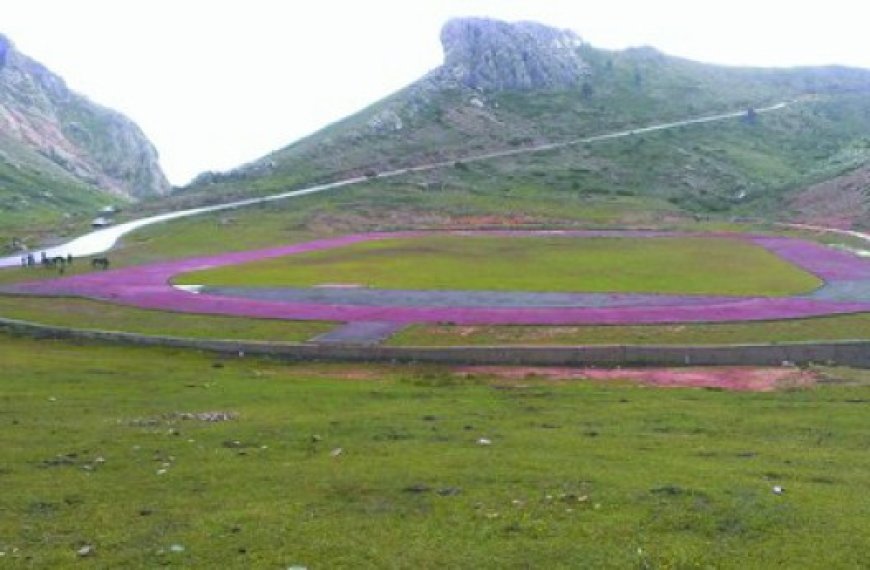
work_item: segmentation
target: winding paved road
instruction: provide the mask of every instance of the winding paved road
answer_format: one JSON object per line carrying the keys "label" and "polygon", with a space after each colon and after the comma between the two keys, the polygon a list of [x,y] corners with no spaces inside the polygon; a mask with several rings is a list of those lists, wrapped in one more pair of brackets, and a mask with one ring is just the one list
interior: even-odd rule
{"label": "winding paved road", "polygon": [[[746,116],[745,110],[731,112],[694,118],[580,138],[567,141],[492,152],[452,160],[381,172],[372,177],[361,176],[277,194],[191,209],[177,211],[134,220],[88,233],[63,244],[42,249],[50,257],[71,255],[78,257],[93,255],[105,252],[111,249],[121,237],[139,228],[171,220],[207,213],[266,203],[336,189],[361,183],[374,178],[382,179],[395,177],[410,173],[429,171],[453,165],[458,161],[472,163],[493,159],[528,154],[615,139],[698,124],[708,123]],[[797,101],[777,103],[767,107],[756,109],[756,113],[767,113],[783,109]],[[0,258],[0,268],[21,265],[21,255]]]}

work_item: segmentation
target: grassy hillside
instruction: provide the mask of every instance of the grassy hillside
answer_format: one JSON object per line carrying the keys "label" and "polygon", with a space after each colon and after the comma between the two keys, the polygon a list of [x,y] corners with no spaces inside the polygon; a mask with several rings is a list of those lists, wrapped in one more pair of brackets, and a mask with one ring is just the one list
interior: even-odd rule
{"label": "grassy hillside", "polygon": [[[583,46],[583,54],[591,69],[583,85],[571,90],[479,92],[442,84],[431,75],[394,95],[311,136],[231,173],[205,175],[173,199],[177,205],[222,201],[231,196],[274,193],[306,184],[436,161],[456,161],[456,167],[405,177],[405,181],[443,196],[435,199],[423,198],[414,210],[452,214],[451,195],[473,201],[480,196],[473,215],[504,214],[505,210],[556,219],[576,206],[595,210],[603,201],[630,215],[633,210],[659,209],[670,203],[676,215],[790,217],[795,212],[784,209],[784,198],[814,183],[841,176],[870,163],[870,72],[837,68],[766,70],[716,67],[670,57],[650,49],[609,52]],[[787,109],[750,118],[692,126],[548,152],[467,164],[460,159],[493,150],[517,149],[669,121],[760,106],[786,100],[798,100]],[[392,186],[365,206],[383,213],[391,209]],[[870,224],[867,213],[858,211],[843,222],[861,227]],[[553,212],[540,212],[548,202],[555,205]]]}
{"label": "grassy hillside", "polygon": [[0,135],[0,254],[11,251],[11,240],[16,237],[34,246],[48,235],[56,236],[82,231],[100,208],[108,204],[124,203],[126,199],[108,195],[105,191],[81,182],[51,161],[27,150]]}

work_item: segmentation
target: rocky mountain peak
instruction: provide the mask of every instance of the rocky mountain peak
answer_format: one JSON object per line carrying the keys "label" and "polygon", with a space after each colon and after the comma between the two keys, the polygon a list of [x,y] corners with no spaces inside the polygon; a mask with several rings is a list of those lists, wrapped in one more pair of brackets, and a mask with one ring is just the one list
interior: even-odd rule
{"label": "rocky mountain peak", "polygon": [[441,40],[444,51],[444,63],[438,74],[440,78],[467,87],[485,91],[508,90],[557,89],[578,85],[585,75],[587,67],[580,54],[581,38],[571,31],[562,30],[531,22],[510,23],[484,18],[463,18],[449,20],[442,29]]}
{"label": "rocky mountain peak", "polygon": [[8,52],[12,48],[11,43],[5,35],[0,34],[0,70],[5,66]]}
{"label": "rocky mountain peak", "polygon": [[33,156],[38,161],[48,161],[52,169],[58,167],[79,181],[116,194],[134,197],[167,193],[170,187],[158,163],[157,152],[136,124],[116,111],[98,105],[68,88],[64,80],[40,63],[19,52],[7,37],[0,33],[0,144],[15,147],[15,154]]}

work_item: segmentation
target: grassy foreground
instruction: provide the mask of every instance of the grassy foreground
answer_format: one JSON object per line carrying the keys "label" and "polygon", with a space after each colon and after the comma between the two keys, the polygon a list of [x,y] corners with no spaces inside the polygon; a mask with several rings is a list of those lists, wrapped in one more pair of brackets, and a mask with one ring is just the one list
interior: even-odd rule
{"label": "grassy foreground", "polygon": [[[25,567],[252,567],[583,567],[854,568],[870,565],[866,492],[870,479],[867,439],[868,373],[828,370],[832,382],[818,388],[765,394],[645,389],[619,384],[525,382],[521,385],[490,385],[482,380],[464,380],[438,368],[286,364],[252,359],[221,360],[193,351],[94,346],[0,337],[0,443],[4,452],[0,461],[0,547],[5,563]],[[216,423],[183,418],[183,413],[232,412],[234,419]],[[782,496],[772,493],[774,484],[786,488]]]}
{"label": "grassy foreground", "polygon": [[687,294],[758,295],[786,295],[808,291],[822,284],[818,279],[759,247],[736,240],[705,238],[658,238],[654,239],[428,236],[419,238],[393,239],[367,242],[330,250],[314,252],[185,274],[178,277],[177,282],[207,285],[272,286],[309,286],[331,283],[355,284],[390,289],[441,289],[445,290],[635,292]]}

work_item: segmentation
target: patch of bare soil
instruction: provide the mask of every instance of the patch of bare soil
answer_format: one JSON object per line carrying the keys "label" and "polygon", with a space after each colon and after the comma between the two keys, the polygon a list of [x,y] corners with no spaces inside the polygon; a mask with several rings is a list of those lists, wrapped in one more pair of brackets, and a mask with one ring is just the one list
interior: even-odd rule
{"label": "patch of bare soil", "polygon": [[517,226],[538,224],[543,221],[539,218],[518,214],[513,214],[511,215],[490,215],[468,216],[455,216],[450,219],[449,225],[457,227],[497,227],[506,226],[513,227]]}
{"label": "patch of bare soil", "polygon": [[845,229],[870,221],[870,165],[841,176],[810,186],[793,196],[790,200],[788,206],[794,212],[796,221],[829,227]]}
{"label": "patch of bare soil", "polygon": [[455,374],[476,377],[482,376],[491,378],[499,382],[526,382],[537,379],[552,382],[562,382],[583,380],[606,381],[626,381],[658,387],[677,387],[712,388],[739,391],[771,392],[778,389],[813,386],[819,378],[817,372],[791,367],[717,367],[669,368],[606,369],[596,368],[486,366],[485,366],[468,366],[453,369]]}

